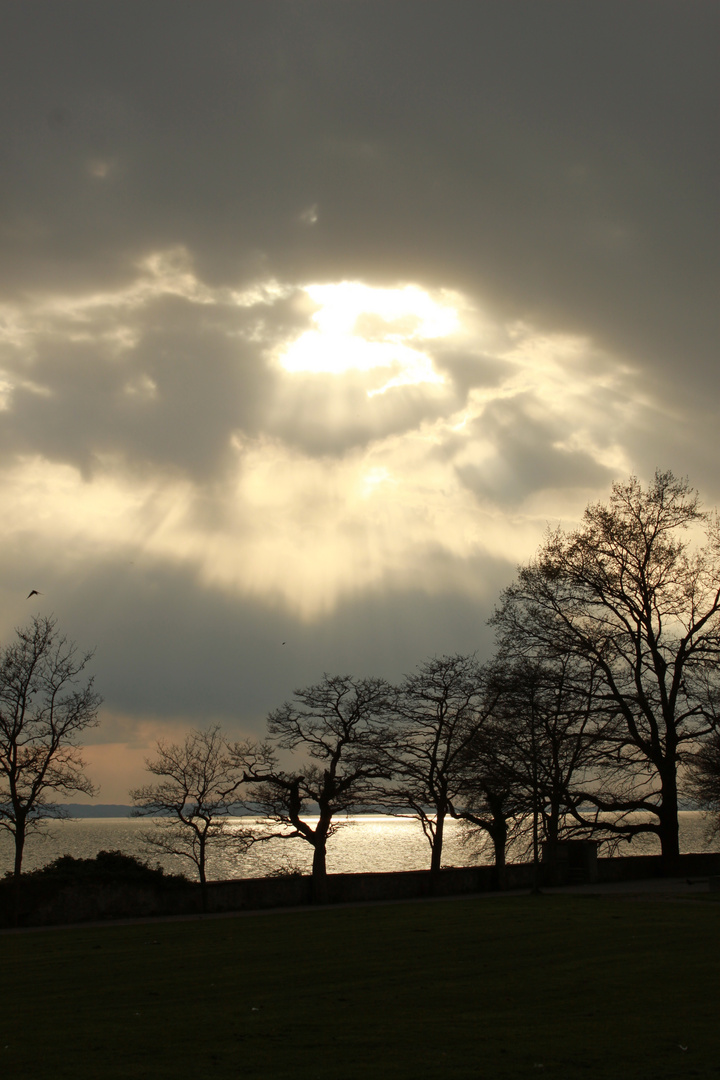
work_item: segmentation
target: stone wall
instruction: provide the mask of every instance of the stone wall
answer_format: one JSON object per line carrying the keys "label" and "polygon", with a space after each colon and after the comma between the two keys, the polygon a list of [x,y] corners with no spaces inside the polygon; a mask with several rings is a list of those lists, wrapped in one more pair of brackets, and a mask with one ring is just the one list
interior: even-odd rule
{"label": "stone wall", "polygon": [[[498,890],[497,873],[493,866],[448,868],[433,877],[429,871],[415,871],[329,875],[327,884],[328,900],[331,904],[374,901],[397,901],[433,896],[468,895]],[[208,883],[208,911],[243,910],[306,905],[312,902],[312,887],[310,877],[290,876],[283,878],[241,879]],[[590,871],[584,880],[602,883],[648,879],[666,876],[707,877],[720,874],[720,853],[681,855],[666,874],[662,856],[633,856],[596,859],[596,872]],[[504,889],[508,890],[531,889],[534,883],[533,864],[510,864],[505,869]],[[539,885],[580,883],[576,872],[553,874],[547,866],[539,864]]]}
{"label": "stone wall", "polygon": [[[310,876],[289,875],[278,877],[227,880],[207,883],[205,909],[200,886],[192,881],[169,890],[129,884],[91,889],[80,885],[69,885],[25,908],[21,915],[20,925],[42,925],[139,917],[193,915],[206,911],[210,913],[310,906],[314,900]],[[447,868],[434,875],[427,871],[328,875],[327,898],[329,904],[381,901],[402,901],[434,896],[460,896],[498,891],[498,874],[493,866]],[[632,856],[596,859],[586,872],[586,880],[602,883],[650,879],[659,877],[720,878],[720,853],[681,855],[669,868],[660,856]],[[505,890],[531,889],[536,882],[533,864],[510,864],[505,869],[503,885]],[[578,883],[578,867],[552,868],[541,863],[538,868],[538,885]],[[10,908],[0,912],[0,922],[7,926],[12,925]]]}

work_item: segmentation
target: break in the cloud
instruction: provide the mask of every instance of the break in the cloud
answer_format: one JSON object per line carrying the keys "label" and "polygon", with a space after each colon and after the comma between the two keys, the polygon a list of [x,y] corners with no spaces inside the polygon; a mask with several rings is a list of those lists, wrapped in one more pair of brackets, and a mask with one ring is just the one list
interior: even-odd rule
{"label": "break in the cloud", "polygon": [[0,70],[0,456],[3,638],[30,613],[24,598],[33,587],[75,638],[98,647],[96,669],[108,708],[93,751],[107,798],[120,798],[156,734],[215,719],[248,732],[294,688],[331,669],[399,675],[432,652],[491,648],[485,619],[515,564],[531,554],[549,520],[571,521],[619,475],[649,475],[657,464],[688,474],[710,504],[717,501],[717,274],[715,5],[637,2],[504,4],[306,0],[200,6],[179,0],[113,5],[6,3]]}
{"label": "break in the cloud", "polygon": [[[138,269],[138,279],[124,290],[78,301],[62,296],[13,310],[5,370],[5,409],[2,428],[7,500],[20,500],[5,529],[41,534],[46,521],[55,539],[89,553],[125,548],[159,560],[188,560],[206,583],[245,595],[265,595],[312,619],[342,597],[387,579],[416,581],[428,552],[438,547],[462,559],[482,550],[520,560],[533,527],[562,511],[566,490],[585,495],[627,467],[619,438],[632,396],[633,376],[623,366],[593,353],[588,341],[539,334],[528,326],[495,324],[459,294],[432,294],[416,285],[379,289],[348,282],[319,286],[260,282],[241,294],[199,282],[187,253],[156,254]],[[542,508],[525,508],[523,528],[496,519],[503,507],[519,508],[542,493]]]}

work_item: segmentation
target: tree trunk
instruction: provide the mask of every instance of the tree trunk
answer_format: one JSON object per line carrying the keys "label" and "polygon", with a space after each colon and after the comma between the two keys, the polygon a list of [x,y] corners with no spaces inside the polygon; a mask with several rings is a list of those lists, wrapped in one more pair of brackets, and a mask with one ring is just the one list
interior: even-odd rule
{"label": "tree trunk", "polygon": [[19,923],[21,883],[21,877],[23,854],[26,832],[26,827],[24,818],[16,818],[14,835],[15,843],[14,875],[13,890],[13,922],[16,927]]}
{"label": "tree trunk", "polygon": [[494,849],[495,865],[495,873],[497,888],[502,891],[506,886],[506,856],[507,834],[507,822],[505,818],[495,818],[493,822],[493,826],[491,837]]}
{"label": "tree trunk", "polygon": [[201,891],[201,901],[203,913],[207,911],[207,888],[205,864],[205,843],[201,838],[198,865],[198,869]]}
{"label": "tree trunk", "polygon": [[550,812],[545,821],[545,828],[546,832],[545,839],[548,845],[551,859],[556,860],[560,829],[560,804],[551,801]]}
{"label": "tree trunk", "polygon": [[663,871],[667,876],[676,871],[679,849],[678,807],[677,780],[674,761],[664,769],[662,775],[662,790],[661,803],[659,811],[659,832],[663,862]]}
{"label": "tree trunk", "polygon": [[431,857],[431,874],[434,876],[438,874],[441,868],[444,831],[445,813],[439,810],[436,812],[436,820]]}
{"label": "tree trunk", "polygon": [[534,895],[540,892],[540,871],[539,848],[539,812],[536,804],[533,809],[533,831],[532,835],[533,847],[533,883],[531,891]]}
{"label": "tree trunk", "polygon": [[544,841],[542,853],[542,861],[545,865],[546,880],[551,884],[560,884],[558,868],[558,853],[560,813],[559,806],[551,805],[549,814],[543,816],[544,834]]}
{"label": "tree trunk", "polygon": [[14,874],[15,878],[19,879],[21,875],[23,855],[25,839],[25,822],[16,821],[15,836],[15,845]]}
{"label": "tree trunk", "polygon": [[329,902],[327,882],[326,859],[326,836],[316,837],[314,845],[312,869],[312,895],[313,903],[324,904]]}

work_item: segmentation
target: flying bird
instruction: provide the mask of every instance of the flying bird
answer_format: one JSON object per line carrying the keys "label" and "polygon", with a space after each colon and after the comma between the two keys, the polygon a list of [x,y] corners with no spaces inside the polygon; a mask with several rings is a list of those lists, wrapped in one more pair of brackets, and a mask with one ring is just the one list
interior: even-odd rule
{"label": "flying bird", "polygon": [[30,599],[32,596],[37,595],[43,595],[38,590],[34,589],[27,595],[29,596],[25,599]]}

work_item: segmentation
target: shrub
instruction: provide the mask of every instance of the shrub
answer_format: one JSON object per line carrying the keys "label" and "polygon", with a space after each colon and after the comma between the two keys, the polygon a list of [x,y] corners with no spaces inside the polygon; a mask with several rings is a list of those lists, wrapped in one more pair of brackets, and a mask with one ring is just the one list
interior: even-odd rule
{"label": "shrub", "polygon": [[[185,893],[194,886],[182,874],[166,874],[160,866],[153,867],[135,857],[119,851],[101,851],[93,858],[75,858],[65,854],[46,866],[21,876],[20,920],[21,924],[38,924],[79,921],[93,919],[140,916],[160,913],[165,907],[169,894]],[[13,923],[14,879],[11,872],[0,881],[0,924],[9,925]]]}

